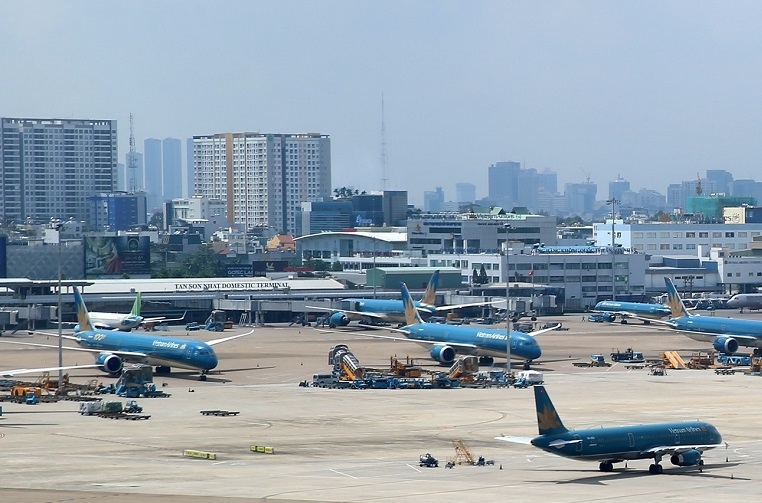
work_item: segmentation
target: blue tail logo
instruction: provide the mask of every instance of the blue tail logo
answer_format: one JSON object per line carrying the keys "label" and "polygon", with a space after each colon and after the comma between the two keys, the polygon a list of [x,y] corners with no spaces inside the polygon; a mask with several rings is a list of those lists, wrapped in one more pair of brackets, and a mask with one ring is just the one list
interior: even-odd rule
{"label": "blue tail logo", "polygon": [[544,386],[535,385],[534,389],[539,435],[554,435],[566,433],[568,431],[564,426],[560,419],[554,406],[550,399]]}
{"label": "blue tail logo", "polygon": [[425,291],[422,299],[421,304],[428,306],[436,306],[436,291],[438,284],[439,274],[439,270],[436,270],[432,275],[430,280]]}
{"label": "blue tail logo", "polygon": [[81,296],[77,287],[74,287],[74,298],[77,316],[77,319],[81,332],[86,331],[94,331],[94,327],[91,322],[84,302]]}
{"label": "blue tail logo", "polygon": [[667,300],[665,304],[671,311],[671,317],[674,318],[686,317],[690,316],[671,279],[665,276],[664,278],[667,290]]}
{"label": "blue tail logo", "polygon": [[401,283],[401,291],[403,303],[406,325],[412,325],[423,322],[413,302],[405,283]]}

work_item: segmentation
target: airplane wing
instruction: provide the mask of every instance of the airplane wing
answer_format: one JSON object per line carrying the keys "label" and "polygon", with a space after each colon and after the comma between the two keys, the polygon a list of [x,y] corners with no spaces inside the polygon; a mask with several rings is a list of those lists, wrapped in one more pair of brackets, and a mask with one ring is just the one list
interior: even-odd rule
{"label": "airplane wing", "polygon": [[[115,351],[91,348],[71,347],[63,346],[61,349],[71,351],[77,351],[93,353],[107,353],[119,356],[138,357],[146,357],[146,353],[125,351]],[[57,345],[11,341],[0,340],[0,343],[9,344],[13,344],[54,349],[58,349]]]}
{"label": "airplane wing", "polygon": [[658,446],[641,452],[656,455],[670,455],[683,453],[690,450],[696,450],[700,452],[724,446],[725,444],[707,444],[705,445],[690,445],[668,446]]}
{"label": "airplane wing", "polygon": [[206,342],[207,345],[212,346],[232,340],[249,335],[255,332],[252,330],[246,333],[227,337]]}
{"label": "airplane wing", "polygon": [[530,336],[534,337],[541,334],[554,330],[560,326],[561,326],[561,323],[559,323],[553,326],[528,333]]}
{"label": "airplane wing", "polygon": [[184,320],[187,314],[186,310],[181,317],[177,318],[158,317],[144,318],[141,323],[155,323],[175,321],[180,321]]}
{"label": "airplane wing", "polygon": [[[398,337],[368,333],[352,332],[358,335],[371,338],[379,338],[396,341],[414,343],[426,345],[427,344],[432,346],[439,345],[445,345],[457,348],[473,350],[478,349],[477,345],[463,343],[436,341],[414,339],[410,339],[405,337]],[[397,332],[408,333],[407,331],[398,329]]]}
{"label": "airplane wing", "polygon": [[382,321],[390,321],[388,315],[384,313],[366,312],[361,312],[341,309],[329,308],[313,306],[304,306],[308,309],[312,309],[334,313],[340,312],[351,316],[355,319],[359,319],[364,317],[371,318]]}
{"label": "airplane wing", "polygon": [[456,309],[489,305],[494,305],[502,303],[506,303],[504,299],[499,301],[487,301],[461,304],[440,306],[427,306],[423,309],[428,313],[431,308],[438,312],[443,311],[448,311]]}
{"label": "airplane wing", "polygon": [[[35,334],[39,334],[44,335],[50,337],[58,337],[58,333],[53,333],[38,331],[34,331]],[[76,336],[67,335],[62,333],[61,337],[65,339],[74,340],[76,341],[79,340]]]}
{"label": "airplane wing", "polygon": [[528,437],[506,436],[499,437],[495,437],[495,439],[514,443],[518,443],[522,444],[531,445],[532,438]]}
{"label": "airplane wing", "polygon": [[65,370],[87,368],[97,368],[99,365],[80,365],[70,366],[56,367],[36,368],[26,369],[4,370],[0,370],[0,377],[12,377],[16,375],[22,374],[44,372],[49,372],[61,370]]}

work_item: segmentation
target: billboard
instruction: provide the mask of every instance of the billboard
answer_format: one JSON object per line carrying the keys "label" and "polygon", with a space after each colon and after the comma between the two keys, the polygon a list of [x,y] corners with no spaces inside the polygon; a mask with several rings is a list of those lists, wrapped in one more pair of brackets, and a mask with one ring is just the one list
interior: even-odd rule
{"label": "billboard", "polygon": [[225,264],[226,272],[226,276],[231,277],[249,277],[253,276],[253,266],[250,264]]}
{"label": "billboard", "polygon": [[6,253],[7,237],[3,235],[0,235],[0,278],[7,278],[6,257]]}
{"label": "billboard", "polygon": [[150,264],[150,238],[146,236],[135,236],[101,237],[85,237],[85,274],[86,278],[131,275],[150,275],[151,271]]}
{"label": "billboard", "polygon": [[253,272],[253,276],[258,277],[265,276],[269,273],[274,272],[284,272],[288,265],[288,261],[284,260],[276,260],[272,261],[252,261]]}

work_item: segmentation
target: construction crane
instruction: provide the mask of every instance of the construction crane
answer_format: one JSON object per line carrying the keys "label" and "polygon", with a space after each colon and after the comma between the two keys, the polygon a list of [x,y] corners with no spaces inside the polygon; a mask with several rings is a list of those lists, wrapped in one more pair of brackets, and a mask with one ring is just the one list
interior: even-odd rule
{"label": "construction crane", "polygon": [[697,172],[697,182],[695,187],[695,191],[696,195],[702,195],[703,193],[703,189],[701,180],[700,173]]}

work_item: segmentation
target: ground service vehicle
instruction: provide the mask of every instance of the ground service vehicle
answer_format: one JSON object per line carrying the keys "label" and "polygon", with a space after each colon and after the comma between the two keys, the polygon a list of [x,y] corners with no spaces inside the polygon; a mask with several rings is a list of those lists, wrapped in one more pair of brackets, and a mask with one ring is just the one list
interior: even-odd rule
{"label": "ground service vehicle", "polygon": [[438,467],[438,460],[429,453],[420,456],[419,465],[421,467]]}

